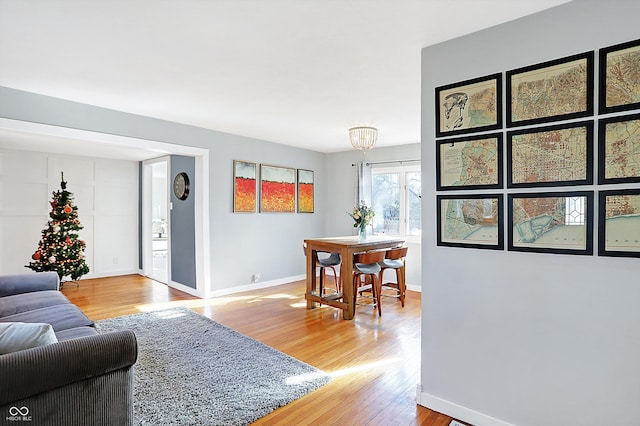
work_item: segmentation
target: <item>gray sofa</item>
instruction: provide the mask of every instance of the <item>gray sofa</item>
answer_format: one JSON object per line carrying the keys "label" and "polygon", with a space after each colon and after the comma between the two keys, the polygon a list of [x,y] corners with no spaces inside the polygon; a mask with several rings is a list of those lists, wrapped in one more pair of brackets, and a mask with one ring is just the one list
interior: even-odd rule
{"label": "gray sofa", "polygon": [[133,366],[137,358],[137,341],[132,331],[122,331],[98,334],[92,321],[60,292],[58,275],[54,272],[25,274],[0,276],[0,325],[4,325],[5,330],[21,323],[45,323],[44,327],[52,326],[56,342],[0,355],[0,424],[65,425],[129,425],[133,423]]}

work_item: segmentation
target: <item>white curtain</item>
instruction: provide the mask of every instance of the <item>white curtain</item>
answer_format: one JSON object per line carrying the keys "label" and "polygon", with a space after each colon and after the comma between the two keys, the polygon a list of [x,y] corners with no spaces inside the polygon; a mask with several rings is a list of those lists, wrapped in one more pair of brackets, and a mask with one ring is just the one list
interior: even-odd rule
{"label": "white curtain", "polygon": [[371,166],[363,160],[356,163],[356,176],[354,198],[354,205],[355,205],[362,201],[368,206],[372,206],[372,199],[371,195],[372,191],[372,183]]}

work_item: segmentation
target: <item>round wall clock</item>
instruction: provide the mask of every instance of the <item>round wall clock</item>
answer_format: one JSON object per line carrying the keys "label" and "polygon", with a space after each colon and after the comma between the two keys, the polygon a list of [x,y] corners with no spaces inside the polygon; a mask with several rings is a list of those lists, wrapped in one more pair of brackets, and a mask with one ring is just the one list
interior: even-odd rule
{"label": "round wall clock", "polygon": [[189,188],[190,184],[188,175],[184,171],[176,175],[174,179],[173,186],[174,195],[180,200],[186,200],[189,194]]}

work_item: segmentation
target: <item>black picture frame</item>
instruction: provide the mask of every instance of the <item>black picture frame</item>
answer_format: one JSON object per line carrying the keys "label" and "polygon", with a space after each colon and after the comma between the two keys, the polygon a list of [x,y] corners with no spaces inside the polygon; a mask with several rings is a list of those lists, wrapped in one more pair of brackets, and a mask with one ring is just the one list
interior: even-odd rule
{"label": "black picture frame", "polygon": [[[435,88],[436,137],[442,137],[500,129],[502,125],[502,72],[442,86]],[[495,120],[485,124],[481,119],[479,124],[475,125],[469,118],[468,111],[482,111],[483,109],[495,112]],[[446,123],[454,122],[450,125]]]}
{"label": "black picture frame", "polygon": [[[598,120],[598,184],[640,183],[640,168],[638,156],[640,151],[640,113],[628,115],[612,117]],[[608,131],[609,127],[615,127],[614,134],[608,137]],[[608,149],[611,143],[613,145],[612,150]]]}
{"label": "black picture frame", "polygon": [[[438,191],[455,190],[498,189],[503,188],[503,133],[495,133],[453,138],[436,141],[436,185]],[[481,158],[486,156],[489,149],[489,156],[494,156],[495,164],[485,164]],[[464,167],[476,169],[470,175],[464,176]],[[451,181],[459,178],[459,180]]]}
{"label": "black picture frame", "polygon": [[[599,113],[602,114],[625,111],[636,109],[640,109],[640,77],[636,74],[628,75],[629,81],[619,81],[620,77],[619,71],[625,68],[625,62],[629,62],[629,65],[637,68],[637,64],[636,60],[640,60],[640,39],[614,45],[599,50]],[[609,58],[613,62],[610,67],[616,69],[616,75],[615,79],[609,68]],[[608,95],[614,96],[617,93],[622,100],[613,101],[609,99]],[[623,55],[627,55],[626,59]]]}
{"label": "black picture frame", "polygon": [[[598,251],[598,256],[631,257],[640,258],[640,188],[632,189],[611,190],[599,192]],[[616,196],[617,199],[609,199]],[[608,240],[612,240],[610,245]]]}
{"label": "black picture frame", "polygon": [[[579,122],[516,130],[507,132],[507,188],[516,188],[593,185],[593,165],[594,137],[593,120]],[[571,175],[564,178],[553,174],[561,174],[564,170]],[[526,150],[519,146],[518,139],[523,139],[522,144],[527,146]],[[526,136],[531,136],[531,140],[525,142]],[[576,177],[575,172],[584,173]]]}
{"label": "black picture frame", "polygon": [[[437,195],[437,246],[443,246],[481,249],[504,250],[504,241],[503,216],[504,211],[503,194],[477,194],[449,195]],[[453,206],[448,205],[452,201],[459,201],[455,218],[448,214],[443,214],[443,206],[449,211]],[[445,230],[450,226],[457,227],[456,222],[462,229],[459,235],[449,236]],[[478,212],[482,209],[484,213],[480,217],[470,212],[469,216],[464,215],[465,204],[472,211]],[[468,238],[476,234],[478,238]],[[456,216],[463,215],[460,221]],[[484,218],[487,225],[482,225]],[[489,206],[486,202],[488,199],[491,203]],[[483,200],[482,206],[478,203]]]}
{"label": "black picture frame", "polygon": [[[506,96],[507,112],[506,117],[507,127],[524,126],[585,117],[593,115],[594,105],[594,51],[590,51],[512,70],[506,72]],[[567,100],[584,90],[584,101],[572,108],[567,108]],[[545,96],[541,96],[533,90],[530,97],[527,89],[537,86],[547,87],[552,92],[547,92]],[[562,83],[566,81],[575,81],[576,77],[580,78],[581,87],[578,91],[575,87],[563,87]],[[559,100],[565,107],[559,111],[554,111],[551,106],[554,99]],[[537,105],[533,112],[529,111],[521,111],[520,106],[513,106],[515,105],[526,105],[527,109]],[[572,77],[568,79],[566,73],[573,73]],[[580,68],[584,66],[584,75]],[[518,98],[518,102],[514,102],[514,97]],[[520,117],[513,117],[519,112]],[[514,90],[514,86],[518,88]]]}
{"label": "black picture frame", "polygon": [[[508,211],[507,216],[508,250],[513,251],[581,255],[593,255],[594,192],[590,191],[526,193],[508,194]],[[568,199],[580,199],[581,206],[585,209],[584,218],[580,219],[580,212],[574,216],[567,209],[563,210],[558,206],[562,203],[572,202]],[[567,231],[564,235],[555,229],[560,224],[567,226],[575,226],[575,228]],[[568,214],[572,216],[573,223],[566,224]],[[527,220],[520,220],[521,216],[531,217]],[[517,204],[516,200],[528,200]]]}

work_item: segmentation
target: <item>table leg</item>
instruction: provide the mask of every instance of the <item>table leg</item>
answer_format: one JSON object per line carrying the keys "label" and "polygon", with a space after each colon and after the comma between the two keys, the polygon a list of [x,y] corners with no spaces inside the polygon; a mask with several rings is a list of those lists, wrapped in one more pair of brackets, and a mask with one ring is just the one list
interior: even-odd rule
{"label": "table leg", "polygon": [[341,268],[342,286],[343,300],[347,305],[347,309],[343,311],[343,319],[350,320],[354,318],[355,310],[355,297],[352,280],[353,264],[353,254],[348,248],[344,248],[341,250],[342,262]]}
{"label": "table leg", "polygon": [[[315,262],[316,256],[316,251],[312,250],[309,243],[306,248],[306,293],[311,294],[315,292],[316,288],[316,276],[315,272],[316,266]],[[307,300],[307,308],[312,309],[316,307],[316,303],[313,301]]]}

